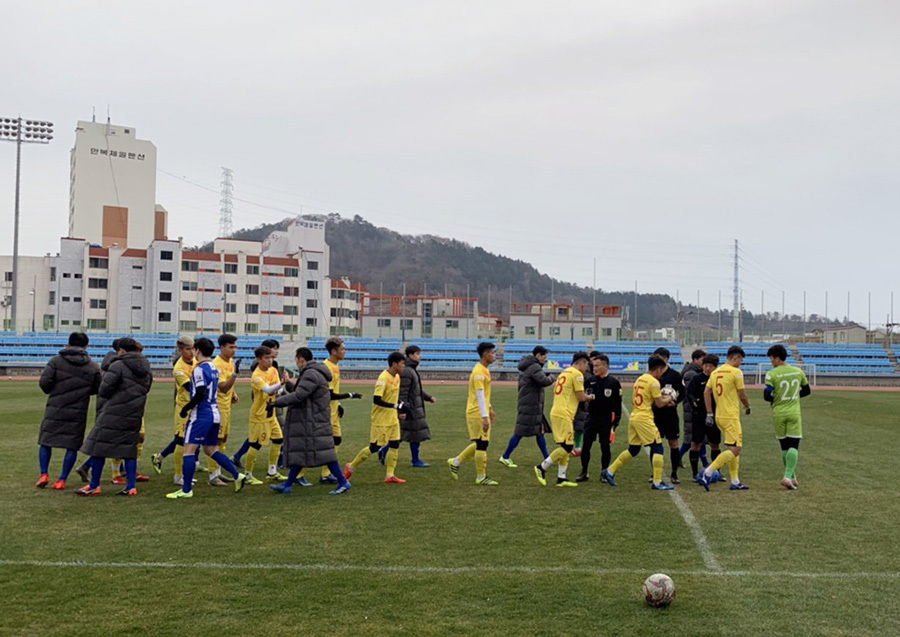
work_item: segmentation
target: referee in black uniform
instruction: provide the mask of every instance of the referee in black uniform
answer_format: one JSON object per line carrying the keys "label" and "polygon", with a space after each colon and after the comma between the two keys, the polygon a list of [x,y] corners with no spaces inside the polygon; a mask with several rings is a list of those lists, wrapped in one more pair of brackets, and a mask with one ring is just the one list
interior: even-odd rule
{"label": "referee in black uniform", "polygon": [[[589,405],[589,418],[586,424],[581,455],[582,472],[576,479],[576,483],[589,480],[588,470],[593,442],[598,439],[601,449],[601,463],[603,471],[609,466],[611,458],[610,443],[611,432],[617,427],[621,419],[622,405],[621,383],[609,373],[609,358],[605,355],[595,351],[590,354],[593,371],[593,375],[586,389],[587,393],[593,394],[595,398]],[[605,481],[605,472],[601,471],[601,481]]]}
{"label": "referee in black uniform", "polygon": [[663,393],[671,392],[675,400],[675,405],[659,408],[654,405],[652,409],[654,416],[654,420],[661,437],[668,441],[672,467],[671,480],[673,484],[679,484],[678,471],[681,461],[679,446],[680,424],[677,405],[684,400],[685,390],[681,374],[676,370],[669,366],[670,353],[668,349],[661,347],[654,350],[654,355],[662,357],[666,362],[667,368],[659,380]]}

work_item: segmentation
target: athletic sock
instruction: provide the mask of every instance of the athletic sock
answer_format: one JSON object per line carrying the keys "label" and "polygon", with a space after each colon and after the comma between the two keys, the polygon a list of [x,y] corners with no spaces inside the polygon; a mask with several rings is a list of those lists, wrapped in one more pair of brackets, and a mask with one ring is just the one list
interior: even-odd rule
{"label": "athletic sock", "polygon": [[576,431],[574,437],[574,448],[578,449],[582,449],[583,435],[583,431]]}
{"label": "athletic sock", "polygon": [[237,468],[224,452],[217,450],[211,456],[220,467],[231,473],[234,478],[237,479],[239,475]]}
{"label": "athletic sock", "polygon": [[176,447],[176,442],[174,439],[159,453],[160,457],[164,458],[170,455],[175,451]]}
{"label": "athletic sock", "polygon": [[513,434],[510,439],[508,445],[506,449],[502,455],[503,458],[508,459],[516,448],[521,440],[521,435]]}
{"label": "athletic sock", "polygon": [[727,450],[718,454],[710,465],[706,468],[704,472],[707,476],[711,476],[715,471],[719,470],[727,464],[728,465],[735,456],[730,450]]}
{"label": "athletic sock", "polygon": [[614,474],[625,464],[630,461],[633,457],[628,450],[622,451],[608,468],[609,473]]}
{"label": "athletic sock", "polygon": [[238,451],[233,455],[234,459],[240,461],[248,452],[251,447],[249,439],[245,439]]}
{"label": "athletic sock", "polygon": [[799,458],[799,450],[795,448],[791,448],[786,451],[785,458],[785,470],[784,477],[787,479],[791,479],[795,478],[797,465]]}
{"label": "athletic sock", "polygon": [[124,461],[126,478],[127,483],[126,486],[126,490],[130,490],[136,488],[137,464],[137,459],[127,459]]}
{"label": "athletic sock", "polygon": [[183,485],[182,490],[184,493],[188,493],[192,491],[193,479],[196,468],[196,462],[191,461],[189,456],[189,461],[184,464]]}
{"label": "athletic sock", "polygon": [[371,456],[370,448],[366,445],[356,456],[351,463],[351,466],[355,469],[359,467],[363,462]]}
{"label": "athletic sock", "polygon": [[184,449],[182,445],[176,445],[174,453],[174,476],[184,476]]}
{"label": "athletic sock", "polygon": [[254,467],[259,453],[259,450],[254,447],[250,447],[247,452],[246,455],[245,465],[247,473],[252,473]]}
{"label": "athletic sock", "polygon": [[664,463],[662,454],[652,454],[651,460],[653,468],[653,480],[654,484],[658,484],[662,482],[663,467]]}
{"label": "athletic sock", "polygon": [[462,463],[471,459],[475,456],[475,454],[477,447],[475,443],[473,442],[464,449],[454,460],[454,465],[458,466]]}
{"label": "athletic sock", "polygon": [[683,442],[679,450],[679,458],[683,457],[683,455],[689,451],[691,446],[691,444],[687,442]]}
{"label": "athletic sock", "polygon": [[60,480],[66,481],[77,460],[77,451],[73,450],[67,450],[63,461],[62,472],[60,476]]}
{"label": "athletic sock", "polygon": [[563,480],[565,480],[567,476],[567,464],[559,464],[558,467],[558,479]]}
{"label": "athletic sock", "polygon": [[91,489],[99,488],[105,459],[100,457],[93,457],[89,460],[91,468],[91,478],[90,485]]}
{"label": "athletic sock", "polygon": [[545,470],[548,470],[552,464],[567,464],[568,457],[568,453],[563,447],[558,447],[541,463],[541,467]]}
{"label": "athletic sock", "polygon": [[420,447],[420,443],[416,442],[411,442],[413,443],[409,443],[409,446],[411,454],[411,460],[413,464],[420,462],[419,453]]}
{"label": "athletic sock", "polygon": [[681,454],[678,448],[674,449],[670,449],[670,458],[672,467],[671,477],[677,477],[678,468],[681,460]]}
{"label": "athletic sock", "polygon": [[289,469],[287,479],[285,483],[286,489],[290,489],[303,469],[303,467],[297,466],[290,466]]}
{"label": "athletic sock", "polygon": [[699,451],[689,450],[689,456],[692,473],[691,476],[696,476],[698,472],[699,456]]}
{"label": "athletic sock", "polygon": [[333,476],[337,479],[340,485],[345,485],[350,484],[344,476],[338,461],[333,461],[326,465],[332,476]]}
{"label": "athletic sock", "polygon": [[711,449],[710,454],[710,458],[711,462],[714,462],[721,453],[721,449]]}
{"label": "athletic sock", "polygon": [[537,436],[537,444],[544,458],[546,458],[549,456],[549,452],[547,446],[546,440],[542,434]]}
{"label": "athletic sock", "polygon": [[39,448],[39,459],[40,471],[41,475],[49,473],[49,465],[52,453],[51,447],[42,445]]}
{"label": "athletic sock", "polygon": [[385,457],[386,477],[394,476],[395,473],[399,455],[399,449],[390,447],[389,448]]}
{"label": "athletic sock", "polygon": [[486,469],[488,460],[486,450],[476,450],[475,455],[476,479],[479,480],[486,478]]}
{"label": "athletic sock", "polygon": [[732,484],[739,484],[740,482],[739,474],[740,466],[740,456],[735,456],[729,463],[729,472]]}
{"label": "athletic sock", "polygon": [[701,464],[705,469],[709,465],[709,461],[707,455],[706,446],[702,445],[699,452]]}
{"label": "athletic sock", "polygon": [[113,478],[121,477],[123,468],[123,461],[120,459],[111,459],[111,474]]}

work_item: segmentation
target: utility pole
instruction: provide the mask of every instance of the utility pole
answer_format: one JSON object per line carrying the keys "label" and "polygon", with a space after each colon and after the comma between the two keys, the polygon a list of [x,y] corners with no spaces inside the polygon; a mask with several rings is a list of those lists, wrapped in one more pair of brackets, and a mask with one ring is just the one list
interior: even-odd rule
{"label": "utility pole", "polygon": [[740,336],[740,302],[739,279],[739,258],[738,253],[739,247],[738,240],[734,240],[734,270],[733,293],[733,314],[732,337],[735,343],[739,342]]}
{"label": "utility pole", "polygon": [[231,236],[233,229],[232,225],[233,221],[233,184],[232,180],[233,174],[233,170],[222,166],[222,172],[220,210],[219,233],[221,237],[226,237]]}

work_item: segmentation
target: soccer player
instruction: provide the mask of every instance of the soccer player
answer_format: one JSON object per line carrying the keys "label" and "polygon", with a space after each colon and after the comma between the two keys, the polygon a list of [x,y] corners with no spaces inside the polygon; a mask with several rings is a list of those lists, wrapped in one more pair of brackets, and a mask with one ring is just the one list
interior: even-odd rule
{"label": "soccer player", "polygon": [[[716,459],[720,452],[721,432],[716,426],[708,427],[706,420],[707,413],[704,398],[704,394],[710,375],[719,366],[719,357],[715,355],[704,355],[701,361],[701,369],[699,373],[693,374],[686,390],[685,405],[692,404],[689,412],[686,406],[686,412],[690,414],[692,420],[691,427],[691,442],[689,457],[693,476],[696,481],[700,482],[699,466],[706,442],[710,443],[712,459]],[[686,419],[684,430],[688,431],[688,424]],[[704,463],[704,467],[709,463]]]}
{"label": "soccer player", "polygon": [[611,441],[612,433],[621,421],[622,406],[621,383],[609,373],[609,357],[596,351],[590,354],[594,374],[586,391],[595,398],[588,404],[590,419],[585,430],[584,447],[581,454],[581,474],[576,478],[576,482],[585,482],[589,480],[588,468],[591,458],[591,451],[594,441],[598,439],[601,449],[601,469],[600,480],[605,481],[605,471],[611,462]]}
{"label": "soccer player", "polygon": [[274,491],[284,494],[289,494],[295,481],[304,467],[325,466],[338,484],[328,495],[341,495],[352,487],[341,472],[336,453],[332,406],[331,373],[327,365],[314,362],[312,352],[307,348],[301,347],[296,350],[298,376],[291,392],[276,399],[274,406],[288,408],[285,419],[283,453],[289,472],[287,480],[280,484],[270,486]]}
{"label": "soccer player", "polygon": [[357,468],[367,459],[385,445],[389,447],[385,460],[386,472],[384,482],[388,484],[405,484],[406,480],[399,478],[395,474],[398,459],[401,434],[399,421],[406,417],[407,406],[399,401],[400,375],[405,366],[405,356],[399,352],[392,352],[387,359],[388,368],[382,371],[377,380],[375,386],[371,416],[370,444],[359,452],[352,462],[345,464],[344,476],[349,479]]}
{"label": "soccer player", "polygon": [[95,496],[101,494],[100,481],[106,457],[124,459],[127,478],[126,486],[118,495],[136,496],[137,449],[146,401],[153,379],[149,362],[140,352],[140,345],[133,338],[122,338],[118,340],[118,355],[111,363],[108,370],[103,375],[97,396],[105,401],[98,413],[94,427],[82,446],[80,450],[91,458],[91,483],[74,492],[81,496]]}
{"label": "soccer player", "polygon": [[[197,363],[192,373],[189,389],[190,401],[181,408],[179,415],[187,419],[184,438],[184,451],[190,460],[202,446],[205,453],[234,477],[235,491],[239,491],[243,488],[246,478],[246,474],[241,474],[222,451],[218,450],[220,417],[218,406],[218,393],[219,371],[210,360],[216,347],[210,339],[200,338],[195,343],[193,349],[194,359]],[[170,499],[193,498],[193,475],[197,464],[189,461],[184,466],[184,478],[182,488],[165,496]]]}
{"label": "soccer player", "polygon": [[551,430],[544,414],[544,389],[554,383],[554,378],[543,370],[549,354],[548,350],[538,344],[529,355],[525,355],[519,362],[517,416],[514,432],[505,451],[499,459],[500,463],[513,469],[518,466],[511,459],[511,455],[523,437],[534,437],[544,460],[550,455],[543,434]]}
{"label": "soccer player", "polygon": [[[341,419],[344,411],[339,401],[345,399],[362,399],[362,394],[353,392],[341,393],[341,376],[339,364],[346,356],[346,345],[340,337],[331,337],[326,341],[325,347],[329,357],[323,363],[330,373],[329,389],[330,393],[330,417],[334,447],[336,453],[342,441]],[[322,469],[320,483],[327,484],[336,484],[340,481],[326,465]]]}
{"label": "soccer player", "polygon": [[790,490],[796,490],[799,484],[795,475],[799,456],[799,445],[802,438],[802,424],[800,398],[810,395],[811,390],[807,377],[801,369],[787,364],[787,351],[783,345],[778,344],[770,347],[767,353],[773,367],[765,376],[764,399],[771,404],[776,437],[781,447],[783,463],[785,468],[781,484]]}
{"label": "soccer player", "polygon": [[[231,334],[222,334],[218,339],[220,354],[213,359],[212,363],[218,372],[218,389],[216,397],[220,420],[218,435],[217,449],[225,454],[227,440],[229,436],[232,416],[232,405],[239,402],[239,397],[234,388],[237,378],[234,359],[237,348],[237,337]],[[231,481],[227,476],[223,475],[217,462],[209,455],[208,460],[209,476],[208,481],[211,486],[225,486]]]}
{"label": "soccer player", "polygon": [[[286,375],[281,374],[277,360],[280,349],[280,343],[274,339],[266,339],[260,345],[269,348],[272,353],[272,366],[279,372],[278,374],[283,383],[286,379]],[[250,441],[248,436],[243,442],[232,458],[233,463],[239,468],[243,467],[243,458],[250,448]],[[254,360],[250,367],[251,376],[258,366],[258,361]],[[301,482],[305,482],[304,486],[312,486],[301,477]],[[276,420],[279,415],[279,411],[276,411]]]}
{"label": "soccer player", "polygon": [[428,468],[430,464],[419,459],[420,443],[431,439],[430,428],[426,418],[425,403],[436,403],[436,398],[424,391],[417,368],[422,358],[422,351],[420,347],[415,345],[409,345],[405,350],[405,365],[400,374],[400,382],[399,401],[407,405],[409,410],[405,418],[400,421],[401,433],[401,440],[409,444],[411,455],[411,466],[415,468]]}
{"label": "soccer player", "polygon": [[[580,457],[582,453],[584,434],[590,420],[589,406],[591,402],[579,402],[577,406],[573,423],[574,429],[574,447],[570,454],[575,457]],[[592,365],[589,359],[586,369],[583,374],[584,385],[587,389],[593,381],[593,372]]]}
{"label": "soccer player", "polygon": [[39,453],[40,475],[35,487],[44,488],[49,484],[49,465],[53,448],[66,449],[60,476],[50,488],[63,491],[69,474],[77,461],[77,452],[84,440],[90,397],[98,392],[101,379],[100,365],[92,361],[86,350],[89,340],[85,333],[73,332],[68,339],[68,345],[49,361],[41,375],[39,383],[41,390],[48,396],[39,436]]}
{"label": "soccer player", "polygon": [[681,462],[681,456],[678,443],[679,437],[679,420],[677,406],[684,399],[684,384],[680,373],[669,366],[670,353],[667,348],[661,347],[655,350],[654,355],[661,357],[666,362],[666,368],[659,380],[662,393],[672,395],[675,401],[671,406],[661,407],[653,406],[652,411],[656,425],[660,432],[662,438],[667,440],[670,452],[671,472],[671,480],[673,484],[679,484],[678,469]]}
{"label": "soccer player", "polygon": [[[705,351],[701,349],[697,349],[692,352],[690,361],[686,362],[681,372],[683,384],[685,388],[685,399],[682,404],[683,409],[684,427],[682,438],[682,442],[679,452],[680,457],[683,461],[684,454],[688,452],[691,447],[693,438],[693,419],[692,412],[693,406],[687,398],[687,390],[693,378],[702,371],[703,359],[706,355]],[[705,442],[701,447],[701,458],[704,467],[708,465],[706,454]],[[695,471],[692,475],[697,475]]]}
{"label": "soccer player", "polygon": [[251,377],[252,399],[249,421],[249,448],[246,459],[247,484],[259,485],[264,483],[253,476],[253,469],[262,445],[269,444],[269,448],[267,482],[283,482],[287,478],[278,472],[277,465],[283,439],[282,429],[273,410],[267,409],[268,405],[274,402],[277,394],[282,387],[282,383],[278,373],[278,368],[273,365],[273,350],[266,346],[260,346],[254,351],[256,366]]}
{"label": "soccer player", "polygon": [[542,463],[535,465],[534,470],[537,480],[542,486],[546,486],[546,472],[554,462],[558,465],[557,487],[577,487],[577,483],[567,479],[566,473],[570,454],[574,447],[576,414],[582,402],[590,402],[595,398],[585,392],[584,375],[590,362],[586,352],[576,352],[573,357],[571,366],[562,372],[556,381],[553,404],[550,415],[551,427],[555,442],[559,445]]}
{"label": "soccer player", "polygon": [[486,476],[487,461],[487,450],[490,438],[491,425],[496,419],[496,414],[491,404],[491,375],[488,367],[495,361],[495,345],[490,342],[482,342],[476,347],[479,358],[470,375],[469,381],[466,414],[466,420],[469,438],[472,442],[457,456],[447,460],[452,478],[457,481],[459,468],[462,462],[475,458],[476,466],[476,484],[482,486],[498,486],[498,482]]}
{"label": "soccer player", "polygon": [[639,377],[633,386],[632,409],[628,429],[628,449],[622,452],[604,473],[607,483],[612,487],[616,486],[615,474],[625,464],[640,453],[642,445],[650,448],[653,471],[652,490],[671,490],[675,488],[662,482],[663,468],[663,451],[659,429],[655,424],[652,407],[674,407],[675,403],[673,395],[665,395],[661,393],[660,379],[665,372],[668,366],[664,359],[656,355],[651,355],[648,360],[648,372]]}
{"label": "soccer player", "polygon": [[[730,490],[746,490],[750,488],[741,483],[739,478],[740,458],[742,447],[742,428],[740,418],[740,404],[744,406],[744,414],[749,415],[751,411],[744,383],[743,372],[739,369],[746,354],[740,346],[735,345],[728,348],[726,362],[712,372],[704,390],[704,400],[707,413],[706,419],[708,426],[714,422],[722,433],[727,450],[723,452],[701,473],[700,484],[708,491],[713,473],[728,464],[731,483]],[[712,405],[715,399],[715,411]]]}
{"label": "soccer player", "polygon": [[[193,338],[185,335],[178,338],[176,343],[178,358],[173,367],[172,373],[175,381],[174,438],[160,453],[151,455],[151,462],[157,474],[161,473],[163,460],[174,452],[175,463],[174,474],[174,484],[183,485],[184,445],[184,435],[186,419],[180,416],[181,409],[190,401],[190,394],[189,390],[192,372],[196,365],[193,352],[194,342]],[[195,462],[196,458],[191,458],[189,462]]]}

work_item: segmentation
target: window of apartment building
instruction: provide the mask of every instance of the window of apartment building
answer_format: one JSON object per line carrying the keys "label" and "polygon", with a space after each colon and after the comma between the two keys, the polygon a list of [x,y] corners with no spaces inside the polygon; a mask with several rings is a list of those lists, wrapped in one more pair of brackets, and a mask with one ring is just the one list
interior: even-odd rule
{"label": "window of apartment building", "polygon": [[334,299],[341,299],[345,298],[344,295],[344,291],[342,290],[332,289],[331,292],[331,298]]}
{"label": "window of apartment building", "polygon": [[286,297],[299,297],[300,288],[288,286],[283,288],[283,295]]}
{"label": "window of apartment building", "polygon": [[196,332],[197,328],[197,321],[179,321],[179,332],[189,332],[191,333]]}
{"label": "window of apartment building", "polygon": [[306,321],[306,326],[309,327],[313,327],[317,326],[317,319],[315,318],[307,318]]}
{"label": "window of apartment building", "polygon": [[284,315],[290,316],[294,316],[299,315],[299,307],[294,305],[285,305],[283,311]]}
{"label": "window of apartment building", "polygon": [[161,322],[171,322],[171,313],[167,312],[161,312],[159,313],[158,314],[158,321]]}
{"label": "window of apartment building", "polygon": [[246,268],[246,273],[249,275],[258,275],[260,271],[259,266],[260,265],[247,265]]}
{"label": "window of apartment building", "polygon": [[50,269],[50,282],[55,282],[57,277],[57,269],[54,265]]}
{"label": "window of apartment building", "polygon": [[[63,278],[71,278],[71,273],[63,273]],[[11,276],[11,273],[10,274]]]}
{"label": "window of apartment building", "polygon": [[586,328],[582,328],[582,336],[586,337],[590,337],[593,336],[593,328],[591,327],[584,327]]}
{"label": "window of apartment building", "polygon": [[318,289],[318,281],[312,280],[308,281],[307,282],[307,289],[311,289],[313,290]]}
{"label": "window of apartment building", "polygon": [[194,272],[198,271],[199,267],[199,261],[182,261],[181,268],[182,271],[190,271]]}
{"label": "window of apartment building", "polygon": [[559,336],[560,334],[560,327],[551,327],[550,330],[550,334],[553,336]]}
{"label": "window of apartment building", "polygon": [[82,274],[80,273],[74,273],[73,276],[76,279],[82,279]]}
{"label": "window of apartment building", "polygon": [[224,274],[238,274],[238,264],[234,263],[224,263]]}
{"label": "window of apartment building", "polygon": [[234,284],[226,283],[224,287],[225,294],[226,293],[236,294],[237,292],[237,284]]}
{"label": "window of apartment building", "polygon": [[135,270],[143,270],[143,266],[141,265],[132,265],[132,269]]}
{"label": "window of apartment building", "polygon": [[132,286],[132,289],[135,290],[141,290],[143,289],[142,286],[138,285]]}
{"label": "window of apartment building", "polygon": [[317,299],[307,299],[306,302],[306,307],[309,308],[316,308],[318,307],[318,303]]}
{"label": "window of apartment building", "polygon": [[400,326],[402,330],[409,330],[413,329],[413,320],[411,319],[401,319],[400,322]]}
{"label": "window of apartment building", "polygon": [[62,302],[70,302],[71,300],[72,299],[68,296],[62,296],[61,298]]}
{"label": "window of apartment building", "polygon": [[299,331],[299,326],[295,325],[283,325],[283,334],[291,334],[296,335]]}
{"label": "window of apartment building", "polygon": [[446,328],[451,329],[458,329],[459,327],[459,321],[457,320],[446,320],[445,323],[446,324]]}
{"label": "window of apartment building", "polygon": [[247,284],[245,287],[245,293],[248,295],[259,295],[259,285],[253,284]]}
{"label": "window of apartment building", "polygon": [[141,306],[131,306],[131,310],[134,311],[138,311],[142,309]]}
{"label": "window of apartment building", "polygon": [[87,329],[105,330],[107,326],[107,319],[87,319]]}
{"label": "window of apartment building", "polygon": [[61,326],[68,326],[70,323],[70,321],[66,319],[64,319],[60,321]]}
{"label": "window of apartment building", "polygon": [[13,279],[13,274],[11,271],[8,271],[4,272],[4,281],[7,282],[11,282]]}
{"label": "window of apartment building", "polygon": [[171,251],[161,251],[160,254],[160,260],[171,261],[173,260],[173,252]]}
{"label": "window of apartment building", "polygon": [[197,311],[197,303],[194,301],[182,301],[181,306],[181,311]]}
{"label": "window of apartment building", "polygon": [[391,327],[391,319],[388,319],[381,318],[377,319],[377,327]]}
{"label": "window of apartment building", "polygon": [[51,305],[55,305],[56,303],[56,292],[54,291],[50,291],[49,294],[48,304]]}
{"label": "window of apartment building", "polygon": [[308,261],[307,264],[307,269],[310,270],[318,270],[319,268],[319,263],[316,261]]}
{"label": "window of apartment building", "polygon": [[222,330],[226,333],[232,333],[237,330],[236,323],[232,322],[224,322],[222,325]]}
{"label": "window of apartment building", "polygon": [[159,301],[162,302],[171,302],[172,300],[172,293],[170,292],[160,292],[159,295]]}
{"label": "window of apartment building", "polygon": [[159,280],[162,281],[169,281],[169,282],[173,280],[173,273],[171,272],[160,272],[160,275]]}
{"label": "window of apartment building", "polygon": [[284,270],[284,276],[287,277],[295,277],[295,278],[299,276],[299,268],[287,267]]}
{"label": "window of apartment building", "polygon": [[108,269],[108,259],[99,257],[89,257],[89,267],[92,268],[104,269]]}
{"label": "window of apartment building", "polygon": [[245,304],[245,313],[248,314],[258,314],[259,312],[259,305],[257,304]]}
{"label": "window of apartment building", "polygon": [[526,326],[525,329],[525,335],[529,335],[534,336],[536,333],[536,327],[534,326]]}
{"label": "window of apartment building", "polygon": [[225,306],[225,312],[232,313],[236,313],[237,311],[237,304],[235,303],[226,303]]}
{"label": "window of apartment building", "polygon": [[90,309],[107,309],[107,300],[103,299],[90,299]]}
{"label": "window of apartment building", "polygon": [[245,323],[244,328],[244,332],[248,334],[254,333],[258,333],[258,323]]}
{"label": "window of apartment building", "polygon": [[45,314],[43,317],[43,326],[44,330],[50,330],[54,329],[55,323],[55,316],[53,315]]}
{"label": "window of apartment building", "polygon": [[612,328],[601,328],[601,332],[602,336],[612,336]]}
{"label": "window of apartment building", "polygon": [[196,281],[182,281],[182,291],[195,291],[198,289],[198,285]]}
{"label": "window of apartment building", "polygon": [[82,301],[82,297],[73,297],[72,301],[76,303],[81,303]]}

